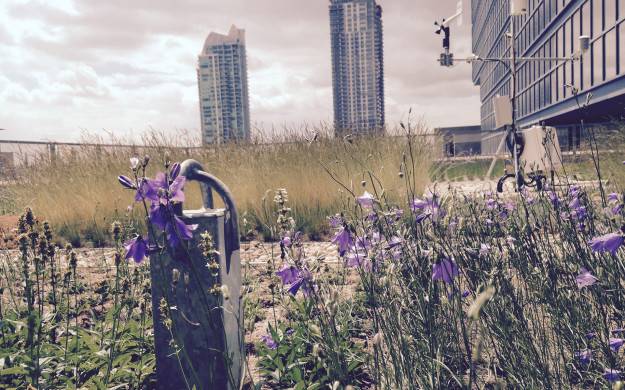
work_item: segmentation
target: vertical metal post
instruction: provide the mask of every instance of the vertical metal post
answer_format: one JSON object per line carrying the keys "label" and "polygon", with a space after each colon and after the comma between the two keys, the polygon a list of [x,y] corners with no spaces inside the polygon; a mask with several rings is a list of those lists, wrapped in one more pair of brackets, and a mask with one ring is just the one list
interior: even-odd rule
{"label": "vertical metal post", "polygon": [[512,109],[512,118],[511,131],[513,139],[512,141],[515,176],[515,187],[517,191],[521,191],[521,182],[518,151],[517,146],[516,114],[516,61],[515,38],[515,24],[514,15],[510,15],[510,27],[511,34],[510,41],[511,59],[510,68],[512,85],[511,86],[511,97],[510,97]]}
{"label": "vertical metal post", "polygon": [[[197,181],[201,185],[204,208],[194,211],[182,210],[182,205],[178,205],[175,210],[187,225],[198,225],[191,240],[183,248],[176,250],[167,249],[166,253],[154,254],[150,256],[157,381],[156,388],[161,389],[179,389],[238,390],[241,386],[244,363],[243,317],[240,293],[241,285],[238,222],[237,213],[231,194],[224,184],[213,176],[203,171],[201,165],[193,160],[187,160],[182,165],[180,174],[187,178],[187,183]],[[219,267],[217,271],[210,269],[200,244],[203,232],[208,232],[212,237]],[[226,207],[222,209],[213,209],[213,189],[222,199]]]}

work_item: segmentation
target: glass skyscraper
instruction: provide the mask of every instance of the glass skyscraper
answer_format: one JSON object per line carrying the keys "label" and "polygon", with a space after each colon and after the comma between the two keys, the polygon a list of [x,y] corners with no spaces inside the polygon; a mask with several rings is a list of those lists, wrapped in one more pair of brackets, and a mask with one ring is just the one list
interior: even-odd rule
{"label": "glass skyscraper", "polygon": [[233,25],[227,35],[212,32],[208,35],[201,53],[198,58],[198,65],[197,70],[202,136],[202,143],[207,144],[216,144],[236,140],[248,140],[250,136],[250,121],[246,56],[245,41],[245,33],[243,29],[238,29]]}
{"label": "glass skyscraper", "polygon": [[[585,103],[587,92],[592,92],[592,98],[584,115],[587,123],[603,123],[624,113],[625,99],[625,0],[530,0],[527,15],[509,17],[510,9],[509,0],[471,0],[473,53],[481,57],[509,57],[509,40],[506,36],[512,20],[515,24],[515,35],[514,39],[517,56],[530,57],[568,57],[579,51],[579,37],[585,35],[591,38],[590,50],[582,56],[582,61],[570,62],[521,61],[517,63],[517,77],[515,110],[518,123],[522,127],[541,123],[557,127],[563,149],[579,147],[580,139],[579,123],[582,115],[578,109],[578,103]],[[484,131],[496,130],[492,100],[497,95],[508,96],[510,91],[510,73],[504,65],[494,62],[474,62],[472,72],[473,82],[480,87],[481,111],[481,126]],[[484,141],[483,153],[493,152],[499,142],[493,138],[493,142]],[[571,86],[579,91],[578,100],[574,97]]]}
{"label": "glass skyscraper", "polygon": [[333,91],[335,133],[339,135],[346,134],[366,134],[383,132],[385,122],[384,99],[382,15],[382,8],[373,0],[331,0],[329,8],[331,32]]}

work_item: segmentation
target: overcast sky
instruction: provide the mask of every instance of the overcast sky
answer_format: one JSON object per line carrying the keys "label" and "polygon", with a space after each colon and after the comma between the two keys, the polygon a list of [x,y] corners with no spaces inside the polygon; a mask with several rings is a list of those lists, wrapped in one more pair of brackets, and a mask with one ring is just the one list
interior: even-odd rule
{"label": "overcast sky", "polygon": [[[262,128],[298,127],[332,122],[332,102],[328,0],[46,0],[34,1],[0,0],[0,129],[0,139],[46,140],[65,141],[79,139],[83,131],[100,134],[111,132],[124,137],[135,137],[151,128],[174,133],[183,129],[199,133],[199,116],[197,83],[195,70],[197,58],[207,34],[212,31],[226,33],[232,23],[246,30],[250,99],[252,124]],[[457,0],[377,0],[383,6],[386,115],[389,126],[406,119],[410,107],[414,117],[422,117],[430,127],[479,124],[479,91],[470,81],[470,65],[460,64],[450,69],[440,67],[436,61],[441,48],[441,38],[433,34],[433,20],[454,13]],[[457,56],[470,54],[469,6],[465,6],[464,26],[460,29],[452,27],[452,49]]]}

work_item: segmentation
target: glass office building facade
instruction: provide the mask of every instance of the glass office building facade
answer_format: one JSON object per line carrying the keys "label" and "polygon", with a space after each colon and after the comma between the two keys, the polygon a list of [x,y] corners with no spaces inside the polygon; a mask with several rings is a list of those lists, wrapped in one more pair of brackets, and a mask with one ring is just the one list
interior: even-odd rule
{"label": "glass office building facade", "polygon": [[382,16],[382,8],[373,0],[331,0],[329,6],[331,33],[333,93],[335,133],[339,135],[346,133],[363,134],[381,132],[384,128],[385,119],[384,96]]}
{"label": "glass office building facade", "polygon": [[248,140],[250,136],[250,122],[248,88],[248,82],[244,30],[232,26],[227,35],[211,32],[205,42],[202,52],[198,57],[198,65],[197,70],[202,136],[202,144],[219,144],[225,142],[237,140]]}
{"label": "glass office building facade", "polygon": [[[518,124],[522,127],[542,123],[558,128],[563,148],[579,146],[581,135],[577,124],[581,118],[577,103],[585,103],[588,91],[593,94],[585,114],[587,123],[605,123],[612,118],[619,118],[625,106],[625,22],[625,0],[529,0],[527,15],[511,17],[509,0],[471,0],[473,53],[481,57],[509,58],[509,38],[505,36],[514,22],[515,34],[514,41],[517,57],[568,57],[579,51],[579,37],[585,35],[591,38],[590,50],[583,55],[580,62],[517,61],[516,99],[515,107]],[[496,95],[509,96],[511,84],[510,72],[503,64],[495,62],[474,62],[472,72],[473,82],[480,87],[481,110],[481,126],[484,131],[496,130],[492,100]],[[483,146],[484,152],[489,153],[496,141]],[[571,87],[576,88],[580,92],[576,100]]]}

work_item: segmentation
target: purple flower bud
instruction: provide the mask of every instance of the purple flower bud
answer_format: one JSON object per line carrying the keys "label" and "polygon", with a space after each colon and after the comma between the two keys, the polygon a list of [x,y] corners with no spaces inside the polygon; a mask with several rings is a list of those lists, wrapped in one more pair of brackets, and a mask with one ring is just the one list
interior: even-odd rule
{"label": "purple flower bud", "polygon": [[173,180],[177,178],[180,172],[181,167],[179,163],[178,162],[174,162],[176,163],[173,163],[170,169],[170,179]]}
{"label": "purple flower bud", "polygon": [[140,161],[137,157],[134,157],[130,158],[130,166],[132,170],[134,170],[138,169]]}
{"label": "purple flower bud", "polygon": [[135,189],[136,187],[132,180],[126,176],[120,175],[119,177],[118,175],[118,180],[123,187],[127,189]]}
{"label": "purple flower bud", "polygon": [[290,237],[288,236],[284,236],[281,241],[281,244],[285,247],[290,247],[292,245],[292,241]]}

